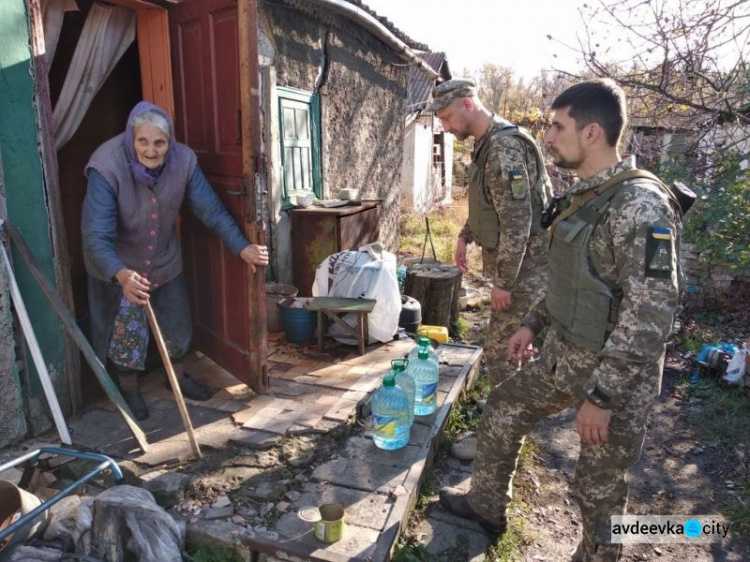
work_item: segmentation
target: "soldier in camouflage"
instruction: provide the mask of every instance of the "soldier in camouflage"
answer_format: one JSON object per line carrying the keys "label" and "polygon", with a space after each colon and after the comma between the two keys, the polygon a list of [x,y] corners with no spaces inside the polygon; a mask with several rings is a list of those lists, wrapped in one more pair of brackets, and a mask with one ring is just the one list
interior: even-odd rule
{"label": "soldier in camouflage", "polygon": [[[488,111],[477,97],[475,85],[471,80],[449,80],[434,88],[433,101],[427,109],[435,112],[445,130],[461,141],[470,136],[476,138],[469,174],[469,217],[457,240],[454,262],[463,272],[467,273],[466,246],[472,242],[482,246],[483,274],[493,285],[491,294],[492,310],[488,334],[485,343],[485,365],[492,387],[511,376],[518,369],[518,362],[511,362],[507,352],[507,342],[518,327],[524,315],[541,296],[545,283],[548,237],[539,224],[539,217],[552,195],[550,182],[538,146],[529,134]],[[453,445],[451,452],[454,456],[466,460],[473,459],[476,449],[476,437],[471,435]]]}
{"label": "soldier in camouflage", "polygon": [[610,516],[626,513],[628,493],[628,469],[640,455],[652,402],[659,392],[666,345],[678,299],[677,261],[675,243],[681,219],[665,187],[651,179],[633,178],[634,159],[621,160],[617,147],[626,119],[624,92],[609,80],[595,80],[574,85],[554,100],[552,123],[545,141],[558,166],[576,170],[579,180],[564,200],[570,206],[559,215],[551,227],[549,278],[545,298],[532,308],[510,340],[509,355],[518,360],[535,336],[548,327],[539,361],[530,364],[492,390],[479,427],[476,463],[468,495],[448,488],[441,491],[441,504],[452,513],[477,520],[493,532],[504,532],[519,451],[526,435],[542,419],[575,404],[578,408],[576,426],[582,443],[573,486],[583,519],[583,538],[573,555],[574,560],[613,561],[619,558],[620,545],[611,543]]}

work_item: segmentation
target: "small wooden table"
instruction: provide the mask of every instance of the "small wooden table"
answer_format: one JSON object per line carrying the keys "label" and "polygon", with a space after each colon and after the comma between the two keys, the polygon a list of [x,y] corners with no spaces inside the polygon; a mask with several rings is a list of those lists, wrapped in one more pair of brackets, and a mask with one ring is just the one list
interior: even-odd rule
{"label": "small wooden table", "polygon": [[[322,352],[324,334],[326,330],[326,316],[338,323],[358,341],[360,355],[364,355],[364,350],[369,340],[368,320],[367,316],[374,308],[377,300],[369,299],[360,299],[336,297],[315,297],[309,302],[308,310],[317,312],[318,332],[318,350]],[[338,315],[350,313],[356,314],[358,321],[356,330]]]}

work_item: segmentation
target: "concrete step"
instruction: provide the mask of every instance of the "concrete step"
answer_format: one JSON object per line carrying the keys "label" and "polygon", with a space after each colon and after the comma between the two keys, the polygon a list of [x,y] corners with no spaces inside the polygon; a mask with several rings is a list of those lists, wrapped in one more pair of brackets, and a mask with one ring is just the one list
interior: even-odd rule
{"label": "concrete step", "polygon": [[[246,559],[312,561],[368,560],[376,562],[389,560],[393,549],[418,499],[421,481],[432,463],[451,409],[463,389],[473,383],[478,374],[482,347],[445,344],[438,348],[441,359],[438,408],[432,415],[415,419],[409,444],[398,451],[383,451],[374,446],[366,425],[369,417],[369,395],[358,407],[358,419],[349,435],[329,458],[316,466],[297,497],[290,504],[268,532],[260,533],[226,521],[200,519],[187,523],[187,546],[212,545],[231,546]],[[345,531],[342,540],[331,544],[320,543],[313,535],[313,524],[300,518],[297,512],[307,506],[315,507],[326,503],[337,503],[345,509]],[[443,536],[451,521],[430,521],[426,532]]]}

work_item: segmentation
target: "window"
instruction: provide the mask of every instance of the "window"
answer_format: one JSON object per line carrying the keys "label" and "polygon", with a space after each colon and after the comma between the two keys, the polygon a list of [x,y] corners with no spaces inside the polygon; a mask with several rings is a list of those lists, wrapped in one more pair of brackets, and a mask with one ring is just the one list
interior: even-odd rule
{"label": "window", "polygon": [[297,195],[313,192],[318,198],[322,195],[320,169],[319,98],[317,94],[291,88],[278,87],[282,171],[282,207],[287,208],[293,204]]}

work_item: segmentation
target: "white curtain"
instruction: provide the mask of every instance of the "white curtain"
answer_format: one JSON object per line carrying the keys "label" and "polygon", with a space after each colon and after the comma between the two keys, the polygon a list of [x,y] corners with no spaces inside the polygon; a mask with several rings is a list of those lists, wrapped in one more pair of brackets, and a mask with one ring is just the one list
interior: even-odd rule
{"label": "white curtain", "polygon": [[45,38],[45,57],[49,68],[52,64],[61,32],[66,5],[66,0],[41,0],[41,6],[43,18],[43,26]]}
{"label": "white curtain", "polygon": [[56,150],[60,150],[74,134],[84,117],[92,101],[121,57],[136,38],[136,20],[134,11],[118,7],[94,3],[87,17],[59,97],[53,111],[53,124]]}

